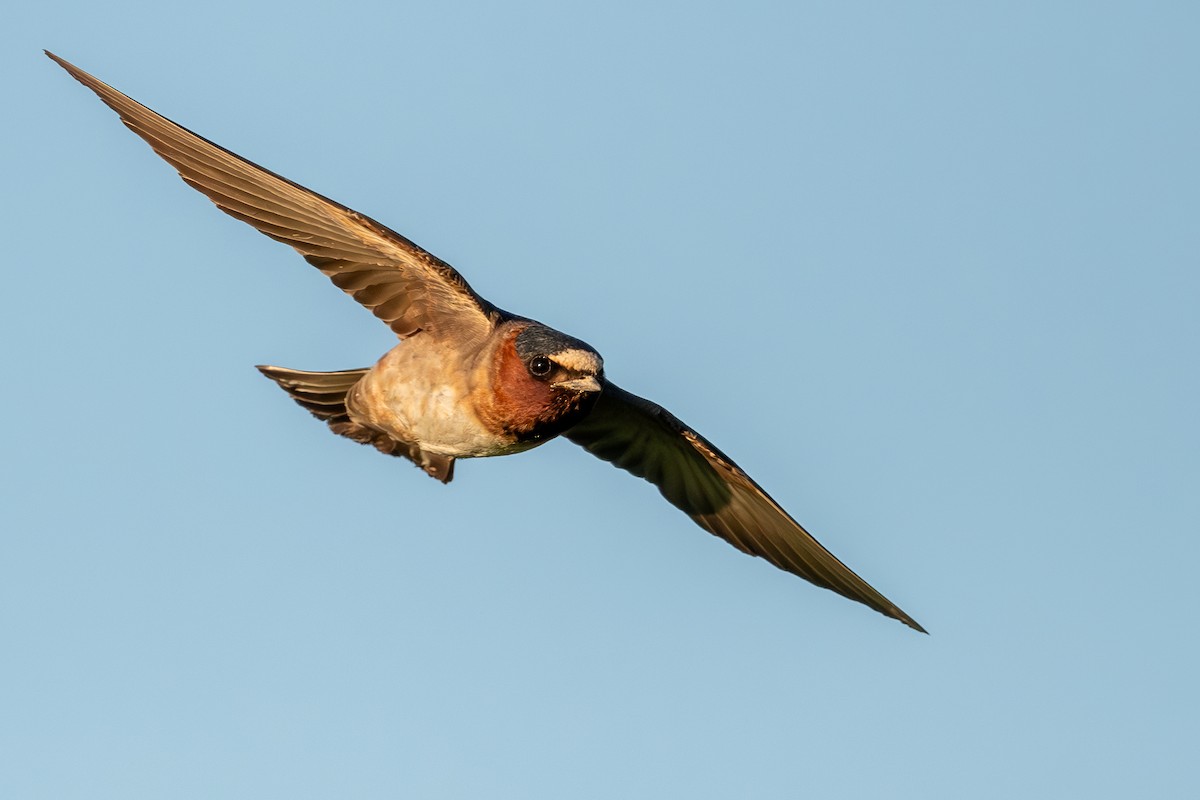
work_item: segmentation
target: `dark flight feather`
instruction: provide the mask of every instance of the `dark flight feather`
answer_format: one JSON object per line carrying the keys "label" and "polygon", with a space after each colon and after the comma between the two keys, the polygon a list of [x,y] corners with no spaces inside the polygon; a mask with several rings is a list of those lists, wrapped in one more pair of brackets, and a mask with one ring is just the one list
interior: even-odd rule
{"label": "dark flight feather", "polygon": [[923,633],[925,629],[831,554],[726,455],[664,408],[605,381],[602,394],[588,417],[568,430],[563,436],[601,458],[656,485],[665,498],[701,526],[744,552],[764,558],[777,567],[872,608]]}

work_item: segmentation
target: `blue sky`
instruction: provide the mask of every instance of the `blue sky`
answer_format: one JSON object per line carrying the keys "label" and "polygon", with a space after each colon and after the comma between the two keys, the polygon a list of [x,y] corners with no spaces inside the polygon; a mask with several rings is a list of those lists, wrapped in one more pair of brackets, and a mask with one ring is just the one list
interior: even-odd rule
{"label": "blue sky", "polygon": [[[205,3],[180,9],[119,1],[9,10],[0,38],[10,117],[3,128],[6,289],[0,296],[7,388],[0,396],[0,796],[17,798],[1195,797],[1196,790],[1200,479],[1200,262],[1199,12],[1188,3],[404,4]],[[391,346],[390,333],[288,249],[221,215],[39,50],[46,47],[222,145],[383,221],[454,264],[491,301],[579,336],[600,349],[614,381],[665,404],[728,452],[833,551],[930,630],[927,637],[747,557],[700,531],[643,483],[560,441],[516,457],[461,463],[451,486],[330,434],[251,368],[257,362],[320,370],[366,366]]]}

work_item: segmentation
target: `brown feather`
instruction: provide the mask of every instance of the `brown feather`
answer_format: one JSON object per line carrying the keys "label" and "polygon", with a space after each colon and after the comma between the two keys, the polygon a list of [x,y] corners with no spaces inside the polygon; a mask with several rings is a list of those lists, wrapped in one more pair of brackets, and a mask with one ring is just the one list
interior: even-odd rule
{"label": "brown feather", "polygon": [[370,218],[249,161],[154,112],[50,52],[45,53],[120,115],[120,119],[178,171],[183,180],[214,202],[219,209],[276,240],[289,245],[392,328],[402,338],[419,331],[463,341],[481,342],[492,330],[499,316],[497,309],[474,292],[459,272],[401,235]]}

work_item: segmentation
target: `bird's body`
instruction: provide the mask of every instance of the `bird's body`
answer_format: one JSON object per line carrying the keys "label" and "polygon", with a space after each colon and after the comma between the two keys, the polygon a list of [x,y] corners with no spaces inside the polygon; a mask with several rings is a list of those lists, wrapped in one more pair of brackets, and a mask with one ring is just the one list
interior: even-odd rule
{"label": "bird's body", "polygon": [[411,460],[435,478],[449,483],[457,459],[506,455],[526,450],[561,435],[597,456],[655,484],[666,499],[702,526],[737,548],[923,631],[911,618],[836,559],[720,450],[664,409],[616,386],[605,377],[603,360],[592,346],[534,321],[503,311],[476,294],[456,270],[381,224],[256,165],[162,117],[67,62],[46,53],[121,115],[121,120],[173,165],[187,183],[208,196],[220,209],[293,248],[390,327],[402,341],[370,368],[321,373],[266,366],[258,368],[337,434]]}
{"label": "bird's body", "polygon": [[[335,433],[374,444],[387,453],[406,456],[443,481],[450,481],[453,459],[506,455],[522,452],[551,439],[580,420],[590,409],[600,388],[597,379],[603,364],[594,351],[580,349],[576,341],[540,324],[506,315],[496,334],[465,350],[455,343],[434,337],[412,336],[398,344],[345,390],[342,410],[330,424]],[[300,400],[305,396],[305,386],[321,379],[322,373],[305,373],[273,367],[259,368]],[[545,351],[523,359],[517,346],[534,333],[541,333]],[[541,377],[529,373],[529,358],[546,358],[555,372]]]}
{"label": "bird's body", "polygon": [[476,352],[467,362],[466,381],[457,357],[444,342],[416,337],[396,346],[375,364],[353,388],[347,397],[347,409],[355,422],[387,435],[392,439],[414,445],[423,451],[454,458],[488,457],[514,453],[533,445],[519,442],[513,437],[497,433],[484,424],[482,401],[494,396],[488,351]]}

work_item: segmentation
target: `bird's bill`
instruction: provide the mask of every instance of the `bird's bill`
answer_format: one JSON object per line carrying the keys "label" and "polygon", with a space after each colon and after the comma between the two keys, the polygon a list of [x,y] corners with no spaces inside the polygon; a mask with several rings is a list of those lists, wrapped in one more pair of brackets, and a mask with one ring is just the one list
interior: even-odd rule
{"label": "bird's bill", "polygon": [[558,382],[551,384],[554,388],[583,393],[598,392],[601,390],[601,386],[597,379],[593,376],[586,376]]}

